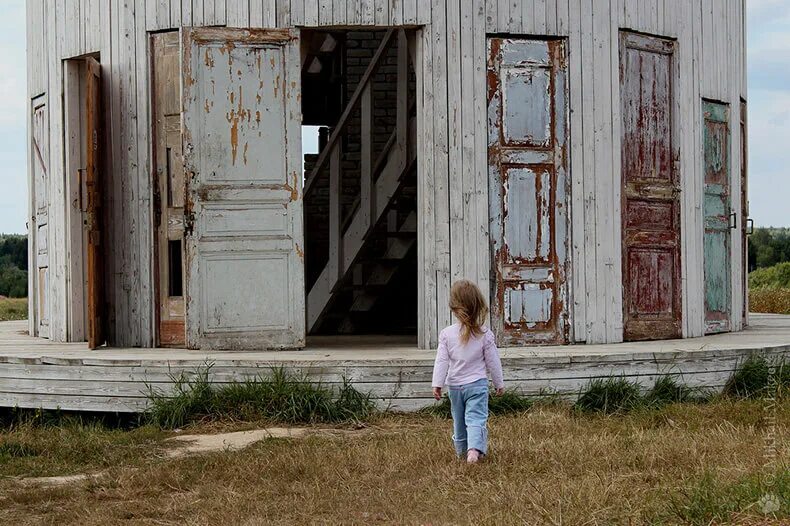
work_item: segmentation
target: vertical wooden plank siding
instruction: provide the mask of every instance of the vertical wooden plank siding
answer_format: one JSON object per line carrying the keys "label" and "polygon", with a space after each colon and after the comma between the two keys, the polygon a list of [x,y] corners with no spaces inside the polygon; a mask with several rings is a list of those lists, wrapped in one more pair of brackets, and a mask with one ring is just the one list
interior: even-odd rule
{"label": "vertical wooden plank siding", "polygon": [[461,60],[461,20],[459,0],[448,0],[446,4],[447,8],[446,48],[447,72],[447,95],[448,107],[447,114],[448,162],[449,176],[448,181],[449,207],[451,282],[464,278],[476,277],[469,273],[465,262],[471,259],[465,251],[464,218],[465,183],[462,162],[462,120],[463,105],[461,89],[461,71],[463,67]]}
{"label": "vertical wooden plank siding", "polygon": [[[30,0],[28,4],[28,99],[49,92],[46,108],[52,163],[48,189],[51,227],[47,244],[52,248],[46,285],[30,275],[31,294],[45,286],[52,314],[51,338],[68,339],[71,314],[67,246],[74,232],[68,229],[64,137],[64,59],[95,52],[100,53],[106,108],[105,138],[113,169],[108,171],[107,199],[111,248],[107,255],[107,299],[111,343],[118,345],[150,345],[153,337],[152,203],[148,49],[146,32],[193,25],[278,26],[425,24],[419,44],[422,112],[420,157],[422,233],[419,249],[426,321],[420,332],[420,345],[434,344],[438,328],[452,321],[446,306],[451,280],[466,275],[487,286],[488,201],[485,138],[474,132],[485,122],[484,46],[487,32],[567,37],[569,86],[569,163],[571,186],[572,260],[570,273],[574,341],[609,342],[622,338],[622,263],[611,255],[620,253],[619,190],[620,119],[617,34],[624,28],[677,40],[678,165],[680,186],[682,277],[682,335],[698,336],[705,332],[705,297],[698,284],[704,282],[704,194],[702,97],[735,106],[746,96],[745,0],[473,0],[471,4],[457,0]],[[740,329],[746,288],[740,273],[745,261],[743,232],[746,206],[742,193],[741,168],[746,162],[740,147],[743,133],[730,111],[730,193],[737,229],[731,240],[731,328]],[[37,203],[31,190],[31,215]]]}
{"label": "vertical wooden plank siding", "polygon": [[433,61],[432,68],[434,97],[433,102],[433,115],[434,183],[436,250],[437,323],[439,329],[450,325],[449,294],[451,283],[451,265],[449,179],[448,98],[447,18],[446,2],[442,0],[432,0]]}

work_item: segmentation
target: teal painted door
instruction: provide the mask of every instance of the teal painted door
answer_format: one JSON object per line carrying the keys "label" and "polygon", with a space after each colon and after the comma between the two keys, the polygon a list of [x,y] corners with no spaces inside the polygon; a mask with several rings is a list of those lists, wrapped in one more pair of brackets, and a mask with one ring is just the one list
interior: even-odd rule
{"label": "teal painted door", "polygon": [[704,265],[705,287],[706,334],[730,331],[731,295],[731,254],[730,245],[731,215],[730,192],[730,143],[729,108],[727,104],[703,101],[704,121],[704,157],[705,179],[704,206]]}

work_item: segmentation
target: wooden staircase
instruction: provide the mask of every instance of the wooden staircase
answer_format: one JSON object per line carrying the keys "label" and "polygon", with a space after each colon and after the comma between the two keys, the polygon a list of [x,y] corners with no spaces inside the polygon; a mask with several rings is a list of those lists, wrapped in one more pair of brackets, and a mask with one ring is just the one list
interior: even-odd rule
{"label": "wooden staircase", "polygon": [[[326,176],[328,164],[329,202],[327,222],[329,226],[329,251],[327,263],[307,294],[307,329],[313,334],[329,327],[335,332],[353,332],[357,322],[373,310],[397,275],[404,260],[416,251],[416,120],[414,100],[409,101],[409,64],[411,47],[406,30],[389,29],[386,34],[305,183],[305,200],[309,199],[317,177]],[[373,80],[382,60],[397,40],[397,114],[395,128],[377,160],[373,160]],[[347,131],[350,118],[358,108],[361,119],[360,136],[361,141],[360,190],[348,215],[343,217],[341,204],[343,173],[343,136]]]}

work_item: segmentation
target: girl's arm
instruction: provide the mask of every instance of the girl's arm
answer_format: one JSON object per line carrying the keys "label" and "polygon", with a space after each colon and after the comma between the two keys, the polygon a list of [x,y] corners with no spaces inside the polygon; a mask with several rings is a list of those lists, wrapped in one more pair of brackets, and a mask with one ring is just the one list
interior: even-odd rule
{"label": "girl's arm", "polygon": [[449,356],[445,334],[442,332],[439,336],[439,343],[438,347],[433,371],[432,386],[434,390],[435,397],[437,394],[437,388],[439,397],[441,394],[441,388],[444,386],[449,367]]}
{"label": "girl's arm", "polygon": [[501,361],[495,341],[495,337],[492,330],[488,329],[484,337],[483,350],[484,358],[487,368],[491,375],[494,386],[497,390],[501,390],[505,388]]}

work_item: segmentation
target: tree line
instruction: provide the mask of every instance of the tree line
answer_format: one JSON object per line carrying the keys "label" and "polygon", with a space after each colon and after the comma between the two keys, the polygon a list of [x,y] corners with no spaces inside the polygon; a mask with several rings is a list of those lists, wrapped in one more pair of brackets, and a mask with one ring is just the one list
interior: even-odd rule
{"label": "tree line", "polygon": [[28,266],[27,237],[23,235],[8,235],[0,234],[0,296],[15,297],[26,297],[28,284]]}
{"label": "tree line", "polygon": [[749,238],[749,248],[748,269],[750,272],[758,269],[772,267],[781,263],[790,262],[790,228],[757,228]]}

